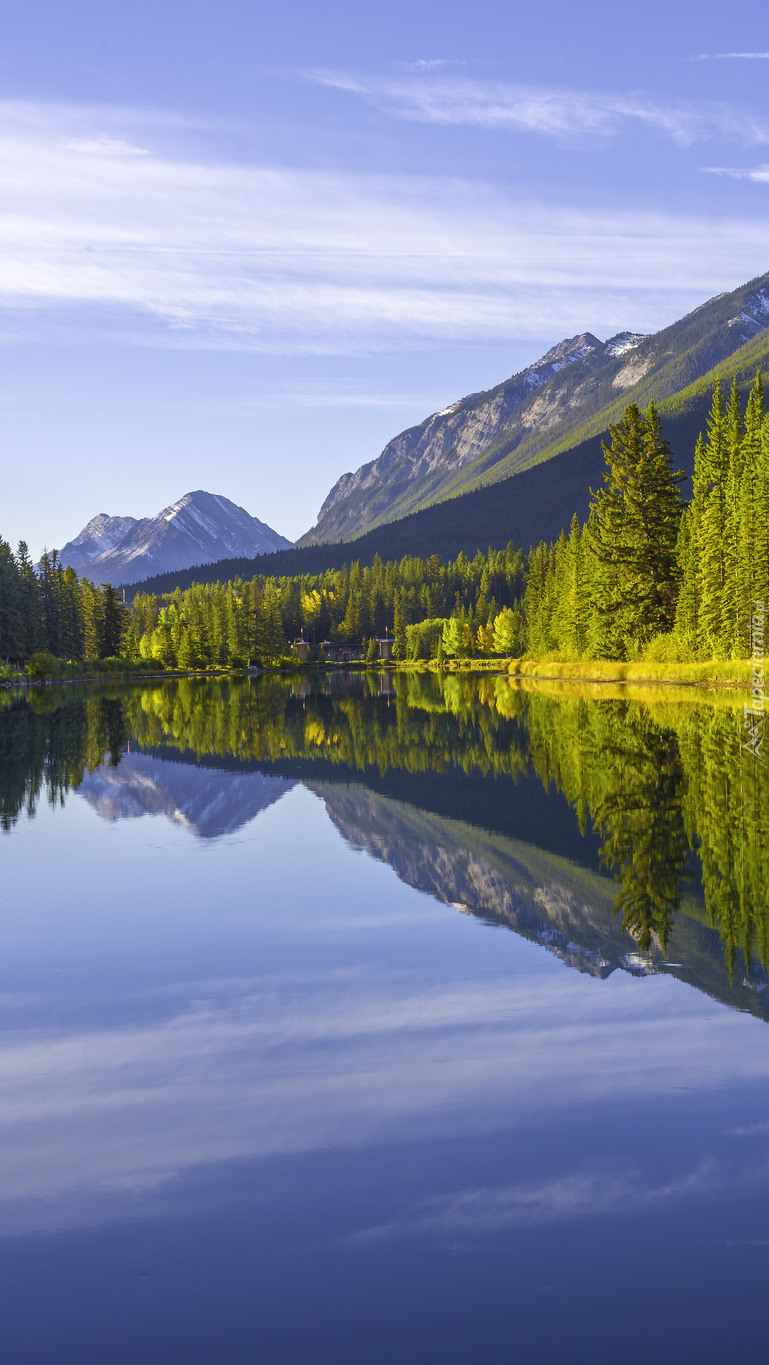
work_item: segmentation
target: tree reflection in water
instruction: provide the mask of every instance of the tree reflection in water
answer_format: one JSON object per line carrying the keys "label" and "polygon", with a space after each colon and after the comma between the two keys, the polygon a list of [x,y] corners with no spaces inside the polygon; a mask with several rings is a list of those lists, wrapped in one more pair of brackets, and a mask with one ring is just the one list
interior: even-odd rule
{"label": "tree reflection in water", "polygon": [[628,715],[626,703],[615,703],[609,731],[614,737],[602,754],[608,788],[591,813],[595,825],[605,837],[600,858],[620,885],[614,913],[622,916],[622,927],[632,934],[642,951],[648,952],[655,938],[666,953],[675,910],[680,906],[682,874],[689,847],[683,811],[686,782],[676,734],[651,722],[644,723],[639,713]]}

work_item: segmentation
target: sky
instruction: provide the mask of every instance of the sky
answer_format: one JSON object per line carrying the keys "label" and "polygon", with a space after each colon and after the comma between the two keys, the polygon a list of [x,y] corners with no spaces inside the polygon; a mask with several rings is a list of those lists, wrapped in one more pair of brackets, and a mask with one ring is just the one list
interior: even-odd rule
{"label": "sky", "polygon": [[709,0],[648,0],[644,7],[606,3],[397,0],[375,7],[349,2],[191,0],[28,0],[5,15],[0,49],[0,537],[27,540],[33,553],[65,543],[95,514],[148,516],[197,487],[225,495],[293,540],[309,527],[338,475],[376,457],[389,438],[457,398],[507,379],[567,335],[659,330],[705,300],[769,270],[769,19],[753,0],[733,11]]}

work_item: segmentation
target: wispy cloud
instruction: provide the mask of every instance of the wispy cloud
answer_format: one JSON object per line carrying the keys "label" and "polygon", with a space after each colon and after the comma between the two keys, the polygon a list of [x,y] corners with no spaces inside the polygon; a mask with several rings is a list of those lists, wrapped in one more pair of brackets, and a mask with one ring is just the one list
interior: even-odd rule
{"label": "wispy cloud", "polygon": [[769,1183],[769,1170],[766,1163],[751,1169],[717,1163],[712,1157],[700,1158],[693,1168],[657,1185],[644,1180],[637,1171],[573,1173],[544,1180],[513,1183],[503,1186],[469,1188],[426,1200],[396,1221],[367,1229],[352,1239],[358,1244],[374,1243],[393,1238],[424,1236],[476,1237],[514,1229],[566,1223],[590,1218],[632,1215],[674,1207],[693,1198],[699,1202],[727,1191],[765,1189]]}
{"label": "wispy cloud", "polygon": [[713,139],[752,143],[769,143],[769,122],[766,118],[717,102],[660,102],[643,94],[547,87],[431,75],[425,71],[410,76],[392,77],[317,68],[307,77],[319,84],[353,94],[397,118],[427,123],[464,125],[534,134],[565,141],[606,139],[617,135],[625,125],[636,123],[650,127],[682,146]]}
{"label": "wispy cloud", "polygon": [[105,134],[91,137],[75,138],[65,142],[64,146],[70,151],[110,155],[149,155],[149,149],[132,144],[122,139],[111,137]]}
{"label": "wispy cloud", "polygon": [[757,167],[751,168],[729,167],[709,167],[703,168],[706,173],[729,177],[735,179],[749,180],[758,183],[769,183],[769,164],[764,164]]}
{"label": "wispy cloud", "polygon": [[467,66],[467,61],[462,59],[440,58],[424,58],[409,62],[405,61],[393,63],[395,69],[404,71],[424,73],[434,71]]}
{"label": "wispy cloud", "polygon": [[726,53],[717,53],[709,54],[705,53],[697,54],[695,60],[701,61],[742,60],[769,60],[769,52],[730,52]]}
{"label": "wispy cloud", "polygon": [[763,221],[702,219],[637,211],[576,210],[571,206],[526,202],[484,183],[399,176],[366,176],[214,161],[163,147],[180,141],[174,121],[59,108],[7,106],[1,111],[0,168],[5,190],[0,217],[0,340],[105,339],[175,347],[344,354],[431,343],[558,337],[586,328],[608,334],[624,325],[651,332],[714,292],[756,274],[764,265],[766,237]]}
{"label": "wispy cloud", "polygon": [[[379,392],[331,383],[319,386],[309,381],[306,388],[273,387],[268,391],[251,395],[238,403],[238,412],[261,412],[301,407],[311,409],[359,409],[391,411],[400,408],[422,412],[429,407],[433,396],[426,392]],[[225,410],[232,411],[231,405],[227,405]]]}

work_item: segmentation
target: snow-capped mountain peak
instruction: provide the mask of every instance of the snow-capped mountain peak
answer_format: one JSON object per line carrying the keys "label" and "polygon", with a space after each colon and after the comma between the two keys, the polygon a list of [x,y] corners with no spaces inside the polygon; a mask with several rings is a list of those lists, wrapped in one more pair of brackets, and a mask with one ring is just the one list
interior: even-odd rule
{"label": "snow-capped mountain peak", "polygon": [[78,574],[99,582],[132,583],[149,576],[228,558],[250,557],[288,547],[291,542],[224,496],[199,490],[185,495],[153,517],[139,519],[101,514],[91,520],[82,531],[60,551],[61,562],[74,568]]}

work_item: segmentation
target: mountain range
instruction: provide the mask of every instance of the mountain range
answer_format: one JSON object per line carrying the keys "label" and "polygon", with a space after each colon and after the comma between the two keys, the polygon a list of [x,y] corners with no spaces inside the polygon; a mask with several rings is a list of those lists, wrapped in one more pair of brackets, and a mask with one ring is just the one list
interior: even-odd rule
{"label": "mountain range", "polygon": [[677,465],[691,474],[696,436],[704,428],[716,377],[747,392],[758,368],[769,369],[769,272],[731,292],[718,295],[664,330],[648,336],[625,330],[603,342],[589,332],[561,341],[536,362],[492,389],[464,397],[393,438],[376,459],[339,478],[323,503],[316,524],[291,547],[290,542],[223,497],[201,492],[189,494],[151,519],[97,516],[61,552],[61,560],[92,580],[144,585],[151,592],[242,575],[316,572],[350,563],[437,553],[446,558],[513,543],[522,548],[556,538],[574,514],[586,518],[591,490],[600,484],[604,468],[602,442],[629,403],[657,402]]}
{"label": "mountain range", "polygon": [[322,505],[316,524],[297,544],[352,540],[380,525],[480,487],[504,481],[605,431],[631,401],[644,407],[652,397],[661,406],[748,347],[760,336],[763,343],[769,323],[769,272],[734,291],[718,295],[676,323],[650,336],[624,330],[603,343],[589,332],[560,342],[533,364],[492,389],[467,396],[394,437],[375,460],[339,478]]}
{"label": "mountain range", "polygon": [[287,547],[292,543],[225,497],[199,490],[187,494],[152,517],[140,519],[122,516],[97,515],[60,551],[59,558],[65,566],[71,566],[79,575],[100,582],[132,584],[151,575],[214,562],[229,556],[249,558]]}

